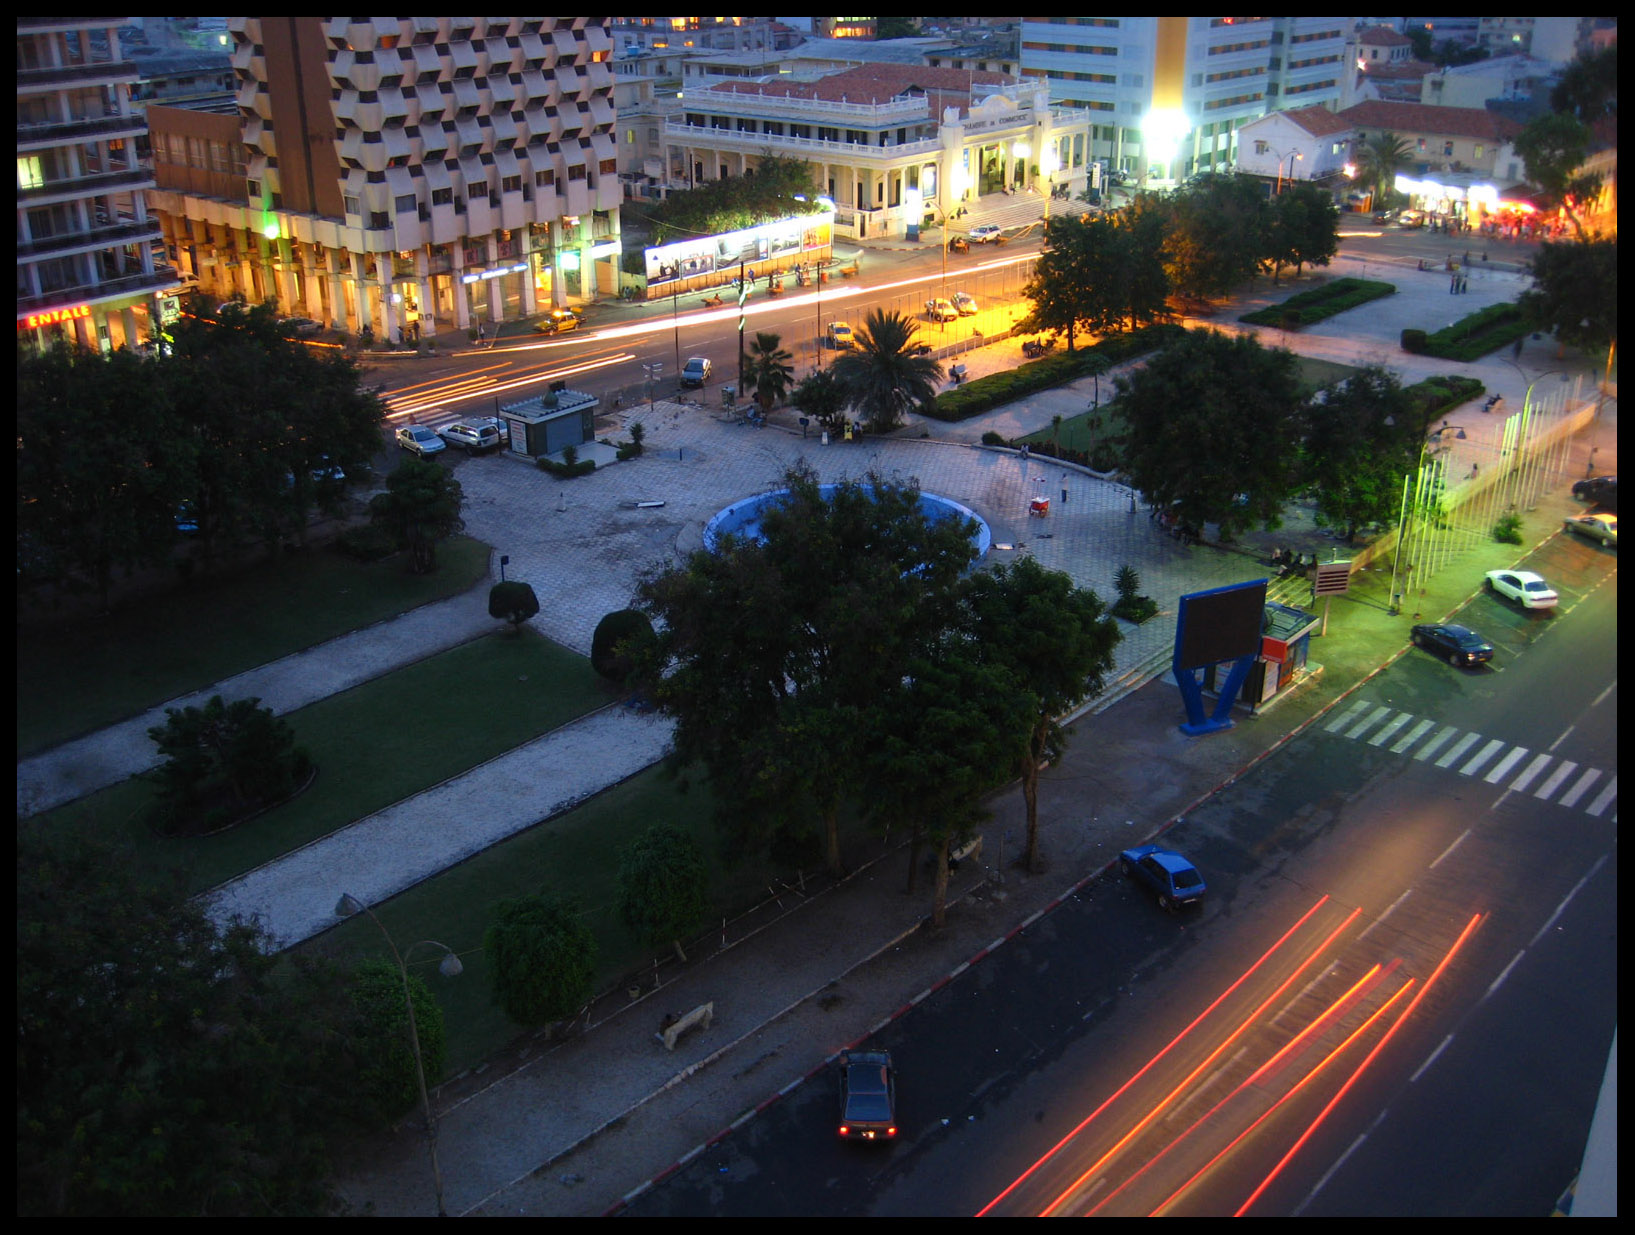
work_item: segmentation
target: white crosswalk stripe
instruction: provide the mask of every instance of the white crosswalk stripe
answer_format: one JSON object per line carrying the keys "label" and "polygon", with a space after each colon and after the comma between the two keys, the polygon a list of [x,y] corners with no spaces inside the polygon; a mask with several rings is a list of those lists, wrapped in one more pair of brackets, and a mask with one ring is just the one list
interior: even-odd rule
{"label": "white crosswalk stripe", "polygon": [[1358,700],[1324,726],[1326,732],[1375,747],[1387,747],[1394,754],[1411,754],[1415,761],[1432,761],[1441,769],[1456,768],[1460,775],[1481,777],[1486,784],[1498,785],[1513,775],[1505,792],[1526,793],[1548,769],[1549,775],[1532,794],[1536,799],[1549,800],[1571,780],[1556,804],[1573,809],[1598,785],[1600,791],[1583,811],[1600,818],[1616,802],[1616,776],[1602,785],[1603,771],[1545,753],[1534,754],[1530,749],[1443,724],[1383,705]]}
{"label": "white crosswalk stripe", "polygon": [[1485,783],[1495,784],[1504,778],[1516,764],[1530,752],[1526,748],[1518,747],[1513,748],[1484,778]]}
{"label": "white crosswalk stripe", "polygon": [[1436,761],[1436,766],[1440,768],[1447,768],[1457,761],[1473,744],[1480,740],[1480,734],[1469,733],[1446,752],[1446,754]]}
{"label": "white crosswalk stripe", "polygon": [[1414,755],[1415,761],[1422,761],[1428,759],[1441,746],[1459,731],[1456,726],[1445,726],[1425,745]]}
{"label": "white crosswalk stripe", "polygon": [[1480,752],[1459,769],[1460,774],[1469,776],[1477,773],[1505,744],[1501,739],[1490,739]]}
{"label": "white crosswalk stripe", "polygon": [[1413,717],[1407,713],[1399,713],[1396,717],[1383,727],[1372,737],[1368,739],[1370,745],[1377,746],[1381,745],[1397,733]]}
{"label": "white crosswalk stripe", "polygon": [[1539,789],[1535,791],[1534,796],[1540,799],[1549,799],[1555,791],[1578,766],[1575,762],[1564,761]]}
{"label": "white crosswalk stripe", "polygon": [[1591,803],[1585,812],[1592,816],[1599,817],[1616,797],[1617,791],[1617,779],[1615,775],[1605,789]]}
{"label": "white crosswalk stripe", "polygon": [[1579,779],[1558,801],[1559,806],[1574,807],[1579,799],[1602,774],[1599,769],[1588,768]]}
{"label": "white crosswalk stripe", "polygon": [[1422,719],[1410,731],[1390,747],[1392,753],[1401,754],[1416,742],[1425,732],[1433,727],[1435,722],[1428,719]]}

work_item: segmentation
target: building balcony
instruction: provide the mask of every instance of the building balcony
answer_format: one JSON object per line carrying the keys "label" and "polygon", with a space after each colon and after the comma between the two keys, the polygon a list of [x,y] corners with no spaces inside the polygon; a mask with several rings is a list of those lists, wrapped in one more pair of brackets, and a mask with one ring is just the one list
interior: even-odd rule
{"label": "building balcony", "polygon": [[71,85],[133,83],[139,80],[139,71],[134,62],[121,60],[16,70],[16,88],[18,94],[39,93]]}
{"label": "building balcony", "polygon": [[144,133],[148,126],[145,118],[141,113],[123,114],[113,113],[106,116],[73,118],[68,120],[37,123],[19,123],[17,130],[17,147],[19,151],[35,150],[101,138],[134,137]]}
{"label": "building balcony", "polygon": [[76,200],[93,195],[129,190],[152,189],[157,185],[152,169],[135,168],[130,170],[56,179],[42,186],[18,190],[18,203],[23,206],[36,206]]}
{"label": "building balcony", "polygon": [[886,146],[762,133],[752,133],[667,122],[664,129],[664,140],[667,145],[747,154],[792,153],[807,159],[822,159],[834,162],[885,164],[937,154],[943,149],[941,139],[933,138]]}
{"label": "building balcony", "polygon": [[19,295],[16,300],[18,317],[89,303],[102,302],[179,288],[183,282],[171,267],[160,267],[151,272],[140,272],[117,279],[108,279],[34,295]]}
{"label": "building balcony", "polygon": [[883,104],[852,103],[725,92],[704,91],[688,97],[687,104],[691,110],[710,115],[719,115],[735,120],[739,117],[818,124],[831,123],[856,127],[890,127],[931,119],[929,100],[922,97],[897,99]]}
{"label": "building balcony", "polygon": [[144,221],[131,221],[109,226],[101,226],[85,231],[76,231],[35,238],[27,243],[19,242],[16,247],[18,260],[34,260],[161,239],[162,231],[159,219],[155,217]]}

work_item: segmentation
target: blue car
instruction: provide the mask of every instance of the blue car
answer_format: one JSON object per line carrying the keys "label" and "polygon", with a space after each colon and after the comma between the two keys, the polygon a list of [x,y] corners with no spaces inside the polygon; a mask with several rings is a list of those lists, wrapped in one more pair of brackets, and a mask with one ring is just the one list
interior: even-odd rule
{"label": "blue car", "polygon": [[1184,905],[1200,901],[1206,889],[1205,882],[1194,866],[1180,854],[1156,845],[1147,845],[1123,851],[1120,860],[1124,875],[1146,884],[1156,895],[1160,907],[1172,912]]}

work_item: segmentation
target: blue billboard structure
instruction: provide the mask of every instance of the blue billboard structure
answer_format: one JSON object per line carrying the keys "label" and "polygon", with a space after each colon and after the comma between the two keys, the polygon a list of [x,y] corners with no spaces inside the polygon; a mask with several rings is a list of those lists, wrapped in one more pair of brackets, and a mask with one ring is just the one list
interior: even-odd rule
{"label": "blue billboard structure", "polygon": [[[1262,579],[1181,596],[1172,667],[1189,719],[1179,727],[1185,734],[1198,735],[1226,729],[1234,725],[1229,714],[1250,668],[1260,651],[1268,580]],[[1198,674],[1209,667],[1231,661],[1231,668],[1220,688],[1214,713],[1206,718]]]}

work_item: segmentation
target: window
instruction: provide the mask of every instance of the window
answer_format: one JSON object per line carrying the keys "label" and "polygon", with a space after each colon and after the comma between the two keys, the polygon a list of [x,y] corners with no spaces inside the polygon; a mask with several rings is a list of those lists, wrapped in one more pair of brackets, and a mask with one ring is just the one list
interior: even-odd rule
{"label": "window", "polygon": [[345,214],[349,216],[356,216],[361,214],[361,210],[359,202],[357,198],[349,195],[343,197],[343,206]]}
{"label": "window", "polygon": [[417,204],[415,194],[398,195],[395,200],[395,207],[398,214],[406,214],[415,212]]}
{"label": "window", "polygon": [[444,206],[452,204],[453,198],[452,188],[445,187],[433,190],[431,200],[434,206]]}
{"label": "window", "polygon": [[388,213],[381,211],[371,212],[369,227],[375,230],[384,230],[390,227],[390,219]]}

